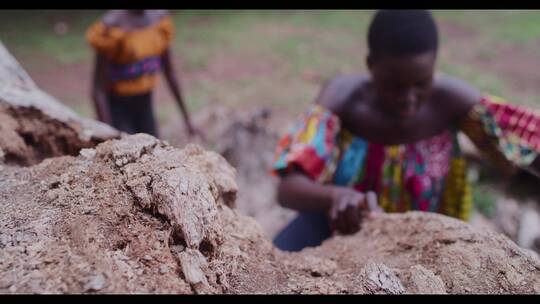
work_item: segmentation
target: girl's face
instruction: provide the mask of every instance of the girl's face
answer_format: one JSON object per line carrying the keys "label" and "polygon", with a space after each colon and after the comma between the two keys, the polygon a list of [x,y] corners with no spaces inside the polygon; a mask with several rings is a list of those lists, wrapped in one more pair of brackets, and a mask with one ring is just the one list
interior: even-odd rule
{"label": "girl's face", "polygon": [[378,58],[368,57],[368,65],[374,84],[376,99],[378,104],[384,112],[401,119],[413,116],[418,110],[421,104],[427,100],[430,96],[432,87],[436,55],[435,50],[418,55],[396,56],[384,55]]}

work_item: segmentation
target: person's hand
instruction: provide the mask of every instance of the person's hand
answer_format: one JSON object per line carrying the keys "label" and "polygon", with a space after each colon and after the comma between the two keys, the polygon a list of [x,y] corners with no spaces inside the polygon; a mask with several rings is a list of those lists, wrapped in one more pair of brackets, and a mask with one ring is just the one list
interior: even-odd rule
{"label": "person's hand", "polygon": [[363,193],[350,188],[342,187],[332,187],[332,205],[330,211],[331,228],[342,234],[353,234],[360,230],[362,221],[365,217],[370,218],[376,217],[378,213],[383,213],[377,202],[377,197],[375,193],[370,191],[366,193]]}

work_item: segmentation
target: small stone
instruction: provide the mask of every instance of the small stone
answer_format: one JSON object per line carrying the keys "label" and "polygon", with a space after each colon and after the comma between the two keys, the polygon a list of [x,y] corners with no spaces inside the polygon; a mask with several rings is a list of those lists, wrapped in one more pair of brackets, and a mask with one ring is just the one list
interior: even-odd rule
{"label": "small stone", "polygon": [[84,286],[85,291],[98,291],[104,288],[105,284],[105,278],[101,275],[92,276],[88,283]]}
{"label": "small stone", "polygon": [[152,257],[148,255],[146,255],[142,258],[147,261],[151,261],[152,259]]}
{"label": "small stone", "polygon": [[87,159],[91,159],[94,158],[96,154],[96,150],[94,149],[81,149],[79,153],[81,156]]}
{"label": "small stone", "polygon": [[0,246],[2,247],[6,246],[11,243],[11,236],[10,236],[6,234],[1,234],[0,232]]}
{"label": "small stone", "polygon": [[184,251],[185,247],[181,245],[173,245],[170,247],[172,252],[177,253]]}
{"label": "small stone", "polygon": [[48,191],[46,194],[48,201],[51,202],[57,199],[59,195],[57,191]]}
{"label": "small stone", "polygon": [[196,285],[197,284],[201,284],[208,287],[208,283],[203,269],[207,269],[207,263],[206,258],[198,251],[189,249],[179,254],[180,262],[185,279],[188,283]]}
{"label": "small stone", "polygon": [[159,273],[162,274],[164,274],[168,272],[168,266],[164,264],[162,265],[160,265],[159,269]]}

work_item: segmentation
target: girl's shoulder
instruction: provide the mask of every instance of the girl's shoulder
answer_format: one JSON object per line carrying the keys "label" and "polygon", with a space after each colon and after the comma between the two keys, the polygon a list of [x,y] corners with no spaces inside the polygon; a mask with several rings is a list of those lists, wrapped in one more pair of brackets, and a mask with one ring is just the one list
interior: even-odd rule
{"label": "girl's shoulder", "polygon": [[365,89],[369,81],[369,76],[362,74],[346,74],[335,76],[328,80],[321,90],[317,99],[317,103],[336,113],[340,113],[346,110],[346,109],[353,99],[357,99]]}
{"label": "girl's shoulder", "polygon": [[482,97],[482,93],[467,82],[456,77],[445,75],[437,75],[433,84],[433,99],[443,106],[446,113],[449,113],[457,119],[466,115],[474,105],[480,101]]}

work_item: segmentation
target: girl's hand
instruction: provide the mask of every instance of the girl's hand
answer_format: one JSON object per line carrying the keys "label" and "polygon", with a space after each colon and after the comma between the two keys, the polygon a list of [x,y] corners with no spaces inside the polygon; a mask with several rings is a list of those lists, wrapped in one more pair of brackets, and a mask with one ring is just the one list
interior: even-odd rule
{"label": "girl's hand", "polygon": [[342,187],[332,187],[332,205],[330,211],[331,226],[333,230],[336,230],[343,234],[353,234],[360,230],[362,221],[365,217],[372,218],[384,211],[378,206],[376,193],[370,191],[366,193],[363,193],[350,188]]}

